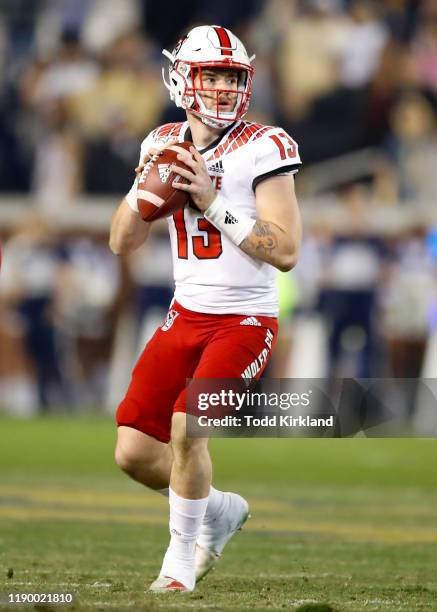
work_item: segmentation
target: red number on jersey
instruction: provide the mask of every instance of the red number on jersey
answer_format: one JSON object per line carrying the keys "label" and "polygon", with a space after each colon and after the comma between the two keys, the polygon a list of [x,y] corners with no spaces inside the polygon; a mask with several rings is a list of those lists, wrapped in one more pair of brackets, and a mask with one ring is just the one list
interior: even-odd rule
{"label": "red number on jersey", "polygon": [[198,229],[207,233],[206,242],[203,236],[194,236],[192,240],[193,242],[193,251],[195,256],[199,259],[215,259],[221,256],[222,250],[221,234],[206,218],[199,218],[197,221]]}
{"label": "red number on jersey", "polygon": [[281,132],[277,135],[270,135],[270,138],[275,142],[279,149],[280,153],[281,160],[285,160],[287,157],[291,158],[295,157],[297,149],[296,143],[284,132]]}
{"label": "red number on jersey", "polygon": [[[217,259],[222,253],[222,245],[221,234],[206,218],[198,218],[197,222],[198,228],[201,232],[206,232],[207,236],[192,236],[193,253],[199,259]],[[173,215],[177,235],[178,249],[178,257],[184,259],[188,259],[188,241],[183,208]]]}
{"label": "red number on jersey", "polygon": [[188,245],[187,234],[184,217],[184,210],[180,208],[173,216],[173,218],[177,235],[178,253],[178,258],[183,259],[188,259]]}

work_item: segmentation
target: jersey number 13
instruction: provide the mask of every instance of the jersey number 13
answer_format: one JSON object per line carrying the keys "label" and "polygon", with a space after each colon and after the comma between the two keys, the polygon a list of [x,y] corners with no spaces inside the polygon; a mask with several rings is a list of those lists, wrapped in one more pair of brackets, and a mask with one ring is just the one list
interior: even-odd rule
{"label": "jersey number 13", "polygon": [[[199,259],[217,259],[223,253],[222,245],[221,234],[206,218],[197,218],[197,226],[198,230],[206,233],[206,235],[192,236],[192,247],[194,255]],[[188,259],[188,237],[184,215],[184,208],[174,213],[173,218],[177,235],[178,253],[179,259]]]}

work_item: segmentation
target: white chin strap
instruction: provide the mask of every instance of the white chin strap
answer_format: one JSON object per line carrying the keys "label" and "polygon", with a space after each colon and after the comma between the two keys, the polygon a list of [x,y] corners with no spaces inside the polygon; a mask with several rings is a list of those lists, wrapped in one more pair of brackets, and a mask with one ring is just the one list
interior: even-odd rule
{"label": "white chin strap", "polygon": [[236,117],[226,120],[208,116],[206,116],[199,111],[194,110],[190,108],[184,109],[189,112],[195,116],[202,121],[206,125],[218,129],[226,128],[234,122],[236,121]]}
{"label": "white chin strap", "polygon": [[235,121],[235,119],[231,120],[227,120],[227,121],[204,116],[200,113],[195,112],[197,111],[191,111],[199,117],[204,124],[210,127],[217,128],[224,128],[228,127],[231,123]]}

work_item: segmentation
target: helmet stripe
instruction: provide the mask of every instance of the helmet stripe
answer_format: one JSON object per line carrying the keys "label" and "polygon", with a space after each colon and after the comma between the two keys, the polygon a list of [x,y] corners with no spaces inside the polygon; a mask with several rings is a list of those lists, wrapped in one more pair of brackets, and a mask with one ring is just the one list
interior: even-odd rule
{"label": "helmet stripe", "polygon": [[225,28],[221,27],[213,27],[218,36],[222,55],[232,56],[232,44],[228,33]]}

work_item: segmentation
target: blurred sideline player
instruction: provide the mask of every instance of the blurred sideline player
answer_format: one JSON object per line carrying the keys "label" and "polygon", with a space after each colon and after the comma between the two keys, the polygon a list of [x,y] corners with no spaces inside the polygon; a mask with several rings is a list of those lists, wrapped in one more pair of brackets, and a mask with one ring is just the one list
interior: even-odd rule
{"label": "blurred sideline player", "polygon": [[[187,185],[174,183],[174,187],[188,191],[197,209],[189,206],[167,219],[171,240],[176,290],[165,323],[153,336],[136,364],[127,393],[117,410],[118,438],[116,450],[116,463],[134,479],[153,489],[169,495],[170,517],[170,542],[158,577],[150,587],[152,591],[193,591],[196,582],[208,572],[230,538],[244,523],[248,515],[248,504],[241,496],[216,490],[211,486],[212,470],[206,439],[186,439],[185,386],[187,378],[240,378],[252,367],[256,379],[260,376],[270,356],[277,334],[276,269],[290,270],[296,263],[301,241],[301,226],[293,179],[300,162],[296,143],[281,129],[241,120],[248,108],[253,72],[251,61],[241,41],[228,30],[218,26],[202,26],[192,29],[172,52],[162,51],[170,61],[168,80],[164,79],[172,100],[187,111],[187,122],[159,126],[142,142],[140,164],[158,159],[162,148],[177,141],[191,140],[195,146],[177,156],[192,170],[176,169],[178,173],[192,182]],[[150,227],[137,213],[137,180],[115,213],[111,225],[110,246],[115,254],[129,254],[147,239]]]}

